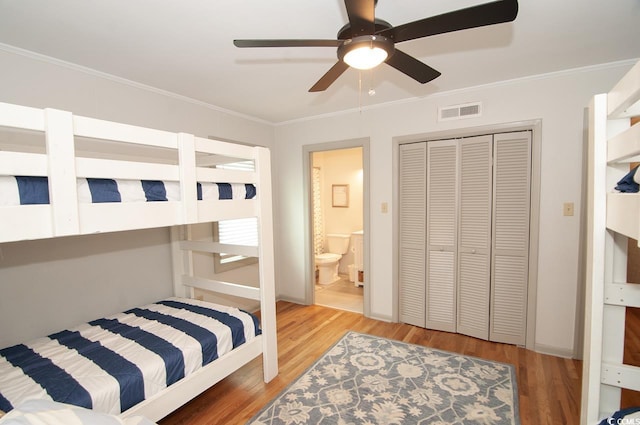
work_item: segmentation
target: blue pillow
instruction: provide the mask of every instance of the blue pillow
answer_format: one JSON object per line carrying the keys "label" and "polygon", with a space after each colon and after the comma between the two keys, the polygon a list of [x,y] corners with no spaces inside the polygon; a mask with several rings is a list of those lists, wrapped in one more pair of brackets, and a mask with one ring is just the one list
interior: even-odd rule
{"label": "blue pillow", "polygon": [[634,179],[635,174],[639,166],[637,166],[627,174],[619,181],[617,182],[617,186],[614,188],[617,190],[624,193],[637,193],[639,190],[639,186]]}

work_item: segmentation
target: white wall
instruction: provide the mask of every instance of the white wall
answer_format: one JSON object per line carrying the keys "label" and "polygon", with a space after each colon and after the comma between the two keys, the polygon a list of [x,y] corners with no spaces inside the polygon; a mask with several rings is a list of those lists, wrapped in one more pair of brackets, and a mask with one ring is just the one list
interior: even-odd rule
{"label": "white wall", "polygon": [[[172,294],[171,261],[168,229],[163,228],[142,231],[4,244],[0,246],[0,347],[18,342],[145,302],[153,301]],[[35,107],[51,107],[70,111],[76,114],[165,130],[187,132],[203,137],[211,136],[222,139],[272,147],[275,138],[272,125],[169,95],[47,60],[34,55],[22,55],[0,46],[0,101]]]}
{"label": "white wall", "polygon": [[142,230],[133,232],[81,236],[0,244],[0,347],[5,347],[54,332],[87,321],[159,300],[173,294],[172,274],[168,231]]}
{"label": "white wall", "polygon": [[41,108],[48,107],[67,110],[80,115],[170,131],[191,133],[201,137],[210,137],[269,147],[273,145],[273,130],[272,125],[234,114],[219,109],[158,91],[151,91],[148,87],[132,85],[123,80],[112,79],[96,73],[84,72],[80,69],[34,56],[26,56],[5,50],[0,44],[0,101]]}
{"label": "white wall", "polygon": [[[536,338],[535,345],[538,350],[565,355],[573,354],[579,262],[580,215],[584,136],[584,109],[592,95],[607,91],[630,68],[631,62],[560,73],[453,92],[393,105],[338,115],[281,124],[276,127],[277,195],[279,230],[277,265],[280,293],[285,298],[302,301],[304,297],[306,251],[310,248],[304,246],[303,170],[302,153],[304,145],[366,137],[370,137],[370,268],[369,272],[371,317],[390,320],[393,316],[397,305],[394,283],[397,279],[397,271],[393,269],[395,211],[381,212],[381,203],[386,202],[393,206],[394,138],[419,138],[428,133],[542,119],[542,162]],[[483,104],[483,115],[478,118],[438,123],[436,119],[438,107],[466,103],[480,100]],[[577,208],[573,217],[562,216],[563,202],[574,202]]]}

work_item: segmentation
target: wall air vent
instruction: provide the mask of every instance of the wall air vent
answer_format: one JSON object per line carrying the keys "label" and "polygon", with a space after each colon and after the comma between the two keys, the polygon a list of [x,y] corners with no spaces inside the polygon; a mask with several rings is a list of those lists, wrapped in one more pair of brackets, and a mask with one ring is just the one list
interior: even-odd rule
{"label": "wall air vent", "polygon": [[443,107],[438,107],[438,121],[446,121],[467,118],[477,117],[481,116],[482,112],[482,106],[481,102],[476,102],[474,103],[470,103],[451,106]]}

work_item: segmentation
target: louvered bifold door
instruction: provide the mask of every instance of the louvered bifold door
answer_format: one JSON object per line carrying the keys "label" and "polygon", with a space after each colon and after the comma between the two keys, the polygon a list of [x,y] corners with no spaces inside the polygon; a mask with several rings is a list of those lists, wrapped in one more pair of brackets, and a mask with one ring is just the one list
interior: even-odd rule
{"label": "louvered bifold door", "polygon": [[530,159],[531,131],[500,134],[494,135],[494,186],[492,272],[491,315],[490,340],[494,341],[521,345],[525,345],[527,301],[529,241],[530,201]]}
{"label": "louvered bifold door", "polygon": [[427,238],[426,317],[425,328],[452,332],[456,332],[456,261],[457,239],[457,214],[458,142],[454,140],[448,141],[435,141],[427,143]]}
{"label": "louvered bifold door", "polygon": [[460,144],[459,220],[458,235],[458,279],[457,332],[485,340],[489,340],[489,318],[491,246],[492,196],[492,153],[493,137],[488,135],[463,139]]}
{"label": "louvered bifold door", "polygon": [[399,259],[399,305],[400,321],[422,327],[425,327],[425,273],[426,265],[425,246],[426,224],[426,143],[400,145],[399,150]]}

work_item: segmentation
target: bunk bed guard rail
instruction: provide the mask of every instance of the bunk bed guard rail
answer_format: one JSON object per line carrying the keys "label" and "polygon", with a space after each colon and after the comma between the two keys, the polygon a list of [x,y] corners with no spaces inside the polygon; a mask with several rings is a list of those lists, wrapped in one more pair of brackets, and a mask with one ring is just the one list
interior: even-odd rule
{"label": "bunk bed guard rail", "polygon": [[[0,201],[0,242],[157,227],[257,216],[261,181],[271,176],[260,176],[257,170],[245,171],[216,168],[222,162],[255,161],[260,152],[268,149],[202,138],[186,133],[175,133],[74,115],[69,112],[52,109],[41,109],[0,103],[0,178],[26,177],[44,180],[49,202],[26,205],[11,205],[4,195]],[[86,182],[120,182],[120,192],[127,191],[124,182],[141,182],[162,183],[160,198],[140,195],[142,202],[84,202],[83,192]],[[212,184],[218,199],[207,199],[202,196]],[[230,192],[221,199],[219,193]]]}

